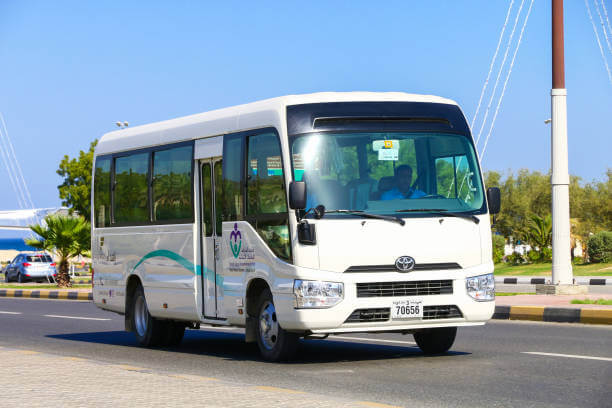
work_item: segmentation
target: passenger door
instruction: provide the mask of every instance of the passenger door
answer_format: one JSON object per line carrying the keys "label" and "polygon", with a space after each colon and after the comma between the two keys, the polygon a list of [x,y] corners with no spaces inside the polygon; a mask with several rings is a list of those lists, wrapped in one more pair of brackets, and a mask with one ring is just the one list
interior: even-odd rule
{"label": "passenger door", "polygon": [[203,315],[207,318],[221,318],[220,307],[222,292],[217,286],[218,279],[217,275],[219,259],[219,252],[221,229],[220,215],[216,209],[220,209],[222,160],[218,158],[200,160],[201,232],[201,249],[202,259],[201,264],[203,303]]}

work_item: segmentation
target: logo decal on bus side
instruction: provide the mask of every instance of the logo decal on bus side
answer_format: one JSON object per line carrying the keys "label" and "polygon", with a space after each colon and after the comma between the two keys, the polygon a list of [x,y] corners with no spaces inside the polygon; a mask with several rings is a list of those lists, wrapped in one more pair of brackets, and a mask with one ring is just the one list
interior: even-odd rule
{"label": "logo decal on bus side", "polygon": [[230,234],[230,238],[229,242],[230,248],[234,257],[234,258],[238,258],[241,249],[242,243],[242,238],[241,233],[238,229],[237,223],[234,224],[234,229]]}

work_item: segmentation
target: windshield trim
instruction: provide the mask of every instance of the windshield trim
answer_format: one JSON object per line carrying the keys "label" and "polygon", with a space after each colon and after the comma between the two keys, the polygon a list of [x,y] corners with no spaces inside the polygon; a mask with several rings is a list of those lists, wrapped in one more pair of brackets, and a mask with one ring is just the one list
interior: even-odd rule
{"label": "windshield trim", "polygon": [[[289,182],[295,181],[294,160],[292,152],[293,145],[299,138],[312,135],[321,134],[345,134],[382,132],[387,133],[412,133],[416,134],[421,133],[425,134],[430,133],[435,133],[439,135],[445,135],[445,134],[462,136],[466,138],[474,153],[476,160],[476,164],[479,174],[480,183],[482,187],[483,200],[480,208],[463,211],[457,210],[453,210],[453,212],[468,215],[480,215],[488,213],[488,205],[486,195],[486,188],[484,183],[484,179],[478,154],[471,134],[457,131],[415,130],[411,131],[403,130],[374,130],[366,129],[358,131],[347,129],[345,130],[317,130],[291,135],[288,138],[288,149],[290,168]],[[405,218],[439,218],[443,216],[433,214],[426,212],[402,213],[404,212],[391,212],[380,213],[392,217]],[[337,214],[329,214],[328,218],[333,219],[348,219],[347,214]],[[304,218],[311,219],[315,217],[311,214],[307,214]]]}

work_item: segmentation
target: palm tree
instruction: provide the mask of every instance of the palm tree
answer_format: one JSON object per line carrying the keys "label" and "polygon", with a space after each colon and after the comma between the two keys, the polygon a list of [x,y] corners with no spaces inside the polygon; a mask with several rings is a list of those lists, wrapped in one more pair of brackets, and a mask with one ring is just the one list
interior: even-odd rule
{"label": "palm tree", "polygon": [[544,217],[541,217],[537,215],[532,215],[528,227],[527,233],[528,241],[534,250],[537,248],[541,262],[544,257],[544,250],[550,246],[552,242],[552,220],[550,214]]}
{"label": "palm tree", "polygon": [[59,259],[59,268],[56,280],[58,287],[71,287],[68,259],[69,259],[88,252],[90,248],[90,223],[80,216],[54,215],[47,215],[44,220],[45,226],[37,224],[28,227],[41,238],[29,238],[25,239],[25,243],[29,246],[54,253]]}

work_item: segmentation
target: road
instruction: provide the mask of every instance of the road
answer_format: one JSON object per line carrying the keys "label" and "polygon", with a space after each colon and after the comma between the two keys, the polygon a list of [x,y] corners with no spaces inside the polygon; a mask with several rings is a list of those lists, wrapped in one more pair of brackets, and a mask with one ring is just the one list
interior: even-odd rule
{"label": "road", "polygon": [[389,334],[370,335],[364,334],[334,336],[324,340],[304,340],[296,362],[281,364],[268,363],[261,360],[255,345],[245,344],[241,333],[230,329],[187,330],[182,347],[167,349],[145,349],[137,346],[132,334],[123,332],[123,317],[100,310],[88,302],[0,298],[0,346],[82,358],[109,363],[145,367],[153,372],[165,372],[212,377],[238,384],[252,384],[280,387],[322,395],[370,401],[402,406],[513,406],[606,407],[612,400],[612,327],[591,325],[494,321],[483,327],[461,328],[451,352],[444,356],[426,357],[418,350],[411,335]]}

